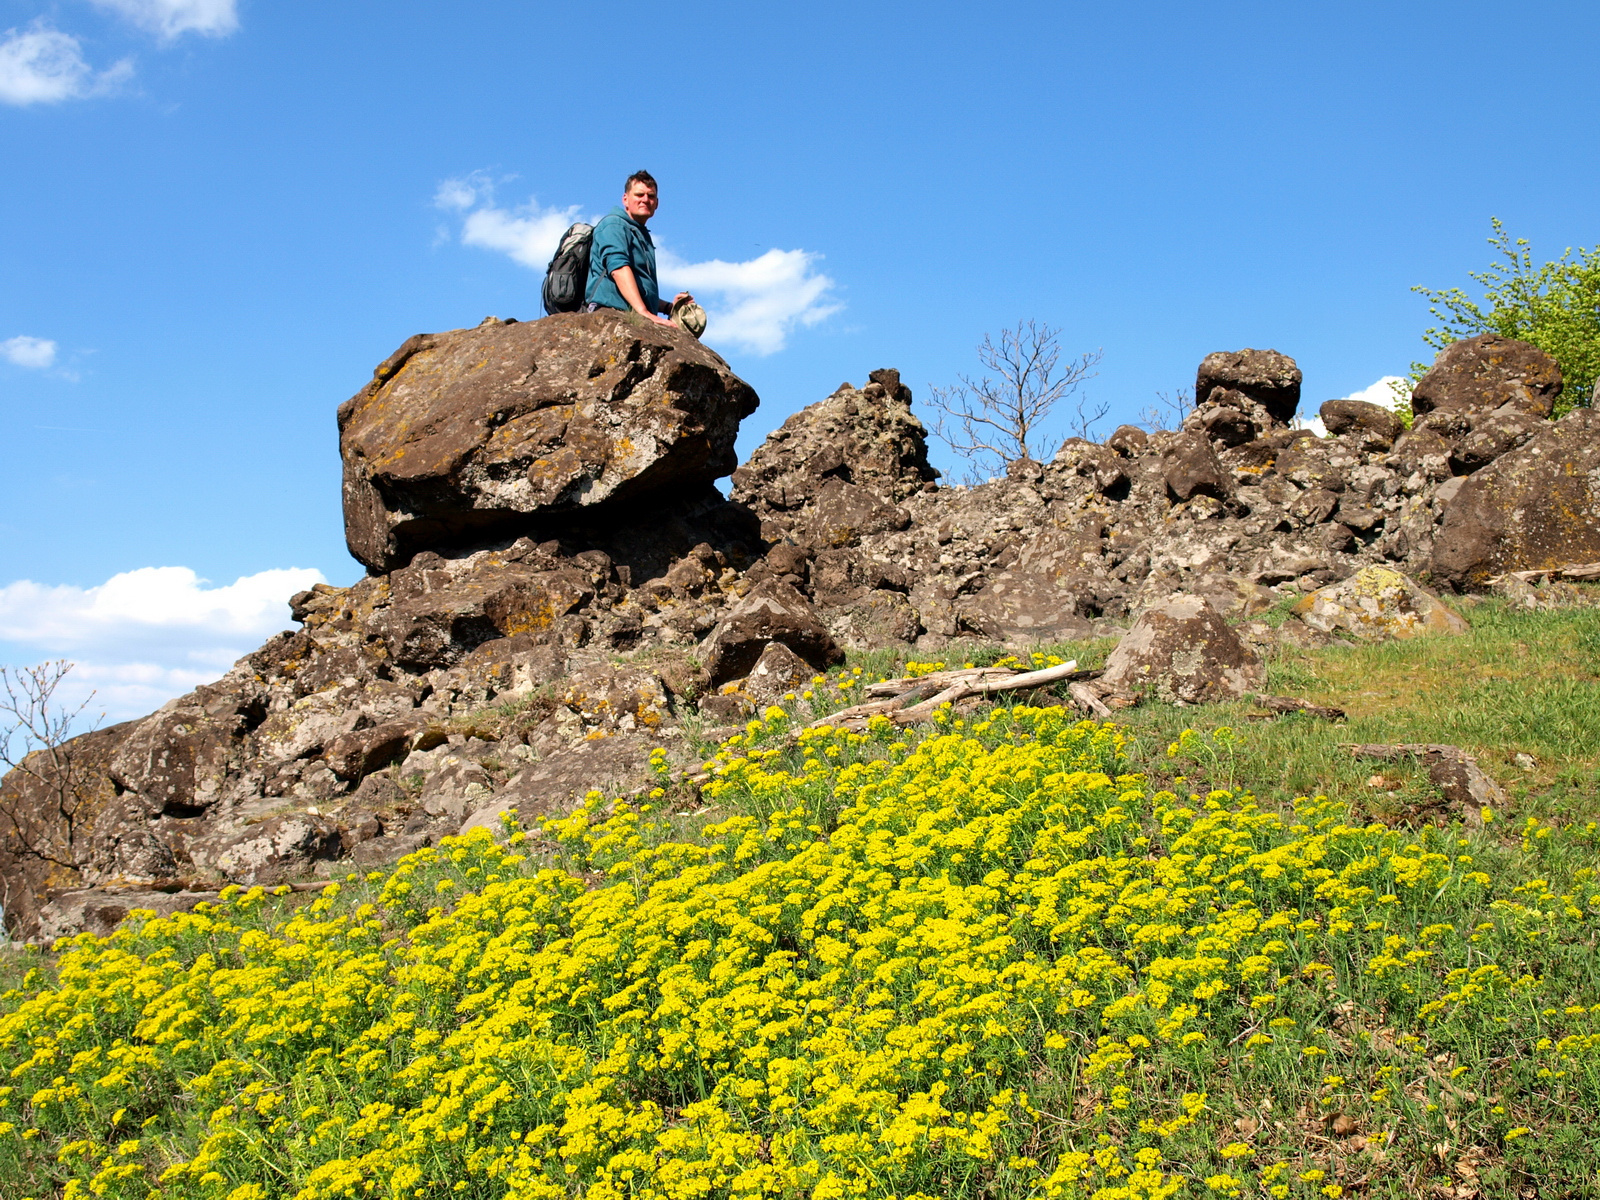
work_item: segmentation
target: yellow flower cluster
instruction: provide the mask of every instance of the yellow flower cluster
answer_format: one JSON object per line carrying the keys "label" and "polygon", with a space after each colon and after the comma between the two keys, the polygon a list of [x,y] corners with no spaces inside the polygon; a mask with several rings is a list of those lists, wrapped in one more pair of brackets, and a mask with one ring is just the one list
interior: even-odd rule
{"label": "yellow flower cluster", "polygon": [[[705,792],[726,816],[689,837],[671,814],[592,795],[574,815],[497,842],[482,828],[282,915],[258,887],[191,914],[135,920],[109,938],[74,938],[51,985],[38,978],[0,1005],[0,1173],[71,1200],[93,1196],[241,1200],[446,1196],[663,1200],[773,1196],[926,1198],[989,1195],[1117,1200],[1212,1194],[1281,1196],[1322,1178],[1238,1138],[1206,1081],[1234,1078],[1243,1094],[1309,1096],[1381,1119],[1426,1121],[1430,1096],[1470,1094],[1464,1073],[1417,1097],[1391,1087],[1397,1065],[1433,1062],[1470,1017],[1511,1038],[1538,1024],[1553,1105],[1592,1110],[1600,1071],[1599,1004],[1540,1009],[1549,985],[1493,951],[1593,937],[1600,892],[1533,887],[1493,900],[1458,843],[1347,823],[1327,800],[1301,800],[1287,819],[1240,793],[1152,794],[1126,768],[1126,732],[1051,708],[1016,707],[969,725],[947,713],[921,742],[881,720],[864,733],[792,729],[784,709],[771,709],[718,751]],[[1391,1025],[1381,1032],[1341,1018],[1340,989],[1381,997]],[[1482,906],[1492,919],[1474,926],[1426,919],[1443,904]],[[1471,1093],[1485,1123],[1512,1124]]]}

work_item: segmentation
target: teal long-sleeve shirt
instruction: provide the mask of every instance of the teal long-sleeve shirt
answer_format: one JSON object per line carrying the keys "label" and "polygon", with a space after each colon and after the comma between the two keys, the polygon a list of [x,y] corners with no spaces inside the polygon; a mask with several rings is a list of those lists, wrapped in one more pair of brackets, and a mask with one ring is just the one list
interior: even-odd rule
{"label": "teal long-sleeve shirt", "polygon": [[590,251],[590,264],[585,293],[585,301],[628,312],[630,306],[622,296],[611,276],[612,272],[623,266],[632,268],[644,304],[651,313],[659,312],[659,291],[654,243],[647,229],[618,207],[600,219],[593,232]]}

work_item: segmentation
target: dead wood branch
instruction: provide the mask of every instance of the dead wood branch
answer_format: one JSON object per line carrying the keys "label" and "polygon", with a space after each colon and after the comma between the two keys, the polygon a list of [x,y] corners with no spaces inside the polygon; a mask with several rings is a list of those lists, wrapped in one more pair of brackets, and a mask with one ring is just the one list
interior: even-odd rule
{"label": "dead wood branch", "polygon": [[1298,713],[1329,721],[1339,721],[1346,718],[1345,710],[1336,707],[1317,705],[1298,698],[1281,697],[1264,694],[1255,694],[1254,699],[1255,703],[1268,710],[1269,714],[1282,715]]}

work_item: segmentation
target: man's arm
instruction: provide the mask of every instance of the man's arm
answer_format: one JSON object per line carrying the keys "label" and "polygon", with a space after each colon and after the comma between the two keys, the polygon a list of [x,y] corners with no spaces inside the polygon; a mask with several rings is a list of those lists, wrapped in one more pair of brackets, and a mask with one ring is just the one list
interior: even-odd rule
{"label": "man's arm", "polygon": [[624,265],[612,271],[610,275],[623,299],[627,302],[631,310],[652,320],[665,324],[672,323],[666,317],[650,312],[644,303],[632,266]]}

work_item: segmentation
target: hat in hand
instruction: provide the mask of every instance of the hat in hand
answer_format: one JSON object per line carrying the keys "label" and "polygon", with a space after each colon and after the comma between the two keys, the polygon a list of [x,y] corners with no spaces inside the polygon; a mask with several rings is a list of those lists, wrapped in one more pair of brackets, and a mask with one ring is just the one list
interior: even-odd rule
{"label": "hat in hand", "polygon": [[670,319],[675,323],[689,332],[698,339],[702,336],[707,326],[707,315],[701,306],[691,300],[678,300],[671,305]]}

